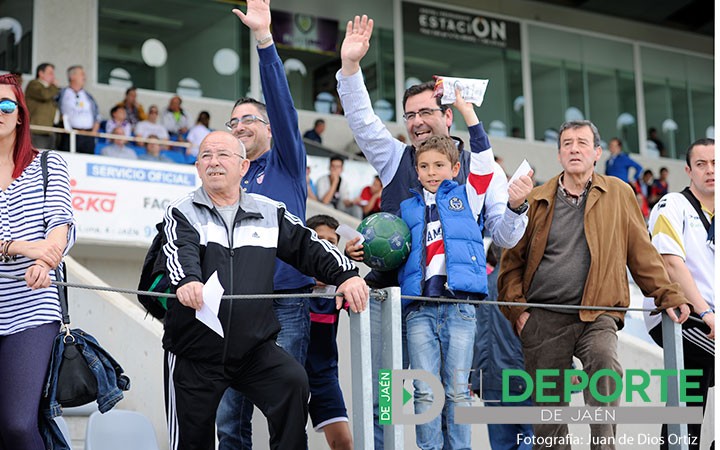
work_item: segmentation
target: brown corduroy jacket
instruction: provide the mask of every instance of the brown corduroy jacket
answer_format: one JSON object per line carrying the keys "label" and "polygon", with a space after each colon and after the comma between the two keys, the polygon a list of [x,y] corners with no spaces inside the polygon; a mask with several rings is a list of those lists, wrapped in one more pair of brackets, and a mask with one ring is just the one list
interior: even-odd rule
{"label": "brown corduroy jacket", "polygon": [[[584,216],[584,227],[591,260],[584,288],[581,304],[595,306],[628,307],[630,303],[626,265],[644,295],[655,298],[655,304],[661,309],[678,306],[688,302],[677,283],[670,282],[661,257],[652,245],[634,193],[628,184],[615,177],[608,177],[594,173],[586,201]],[[559,175],[531,191],[529,197],[528,223],[524,236],[514,248],[505,250],[501,262],[501,270],[498,281],[499,301],[526,303],[525,297],[545,251],[553,215]],[[580,320],[591,323],[601,314],[606,313],[623,320],[625,313],[616,311],[580,310]],[[501,307],[502,312],[514,326],[517,319],[526,307]]]}

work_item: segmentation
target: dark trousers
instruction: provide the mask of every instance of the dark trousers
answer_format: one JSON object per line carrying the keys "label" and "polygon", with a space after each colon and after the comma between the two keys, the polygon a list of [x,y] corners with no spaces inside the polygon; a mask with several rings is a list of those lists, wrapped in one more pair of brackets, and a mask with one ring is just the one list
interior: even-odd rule
{"label": "dark trousers", "polygon": [[[79,153],[90,154],[94,154],[95,150],[95,137],[91,136],[86,136],[76,135],[76,152]],[[61,134],[60,142],[57,149],[64,151],[70,151],[70,140],[68,134]],[[90,130],[82,130],[85,131],[92,131]]]}
{"label": "dark trousers", "polygon": [[56,140],[55,134],[37,134],[33,133],[31,136],[31,140],[32,144],[35,148],[44,150],[57,148],[55,144]]}
{"label": "dark trousers", "polygon": [[0,336],[0,450],[44,450],[45,446],[38,427],[38,413],[43,386],[46,380],[54,338],[59,333],[59,322],[52,322],[9,335]]}
{"label": "dark trousers", "polygon": [[214,429],[217,407],[226,389],[230,386],[242,393],[260,409],[267,418],[270,435],[270,449],[305,450],[305,426],[307,421],[309,389],[304,368],[291,356],[272,341],[266,341],[253,350],[236,365],[222,365],[191,360],[166,352],[165,369],[165,393],[169,432],[170,448],[181,450],[211,450],[215,448]]}
{"label": "dark trousers", "polygon": [[[554,379],[550,376],[545,378],[556,382],[556,389],[544,389],[544,394],[562,396],[564,391],[562,371],[571,368],[573,355],[579,358],[589,379],[596,372],[602,369],[608,369],[623,373],[617,357],[617,323],[611,316],[601,315],[593,322],[582,322],[577,314],[567,314],[554,312],[539,308],[530,310],[530,316],[520,336],[523,346],[526,370],[534,380],[538,369],[560,369],[562,375]],[[542,423],[533,426],[535,436],[544,438],[538,442],[551,440],[553,436],[565,437],[569,434],[567,424]],[[614,424],[590,424],[590,430],[595,442],[600,442],[599,437],[609,437],[605,441],[614,442],[616,428]],[[608,377],[601,377],[597,385],[599,393],[607,395],[615,391],[615,382]],[[586,406],[618,406],[619,399],[611,403],[599,402],[589,394],[589,389],[583,392]],[[535,406],[567,406],[568,402],[538,402],[534,391]],[[614,449],[614,444],[598,444],[591,444],[591,450]],[[555,444],[553,450],[569,450],[572,446]],[[537,450],[545,448],[536,443],[533,448]]]}
{"label": "dark trousers", "polygon": [[[703,402],[687,402],[686,407],[702,407],[704,412],[706,406],[708,391],[710,387],[714,386],[714,341],[709,339],[705,335],[711,330],[703,323],[699,323],[688,319],[682,326],[684,366],[685,369],[702,369],[702,377],[688,377],[688,381],[699,382],[698,388],[687,388],[687,395],[703,397]],[[689,450],[700,450],[701,424],[688,424]],[[648,332],[655,342],[662,347],[662,324],[659,324]],[[668,448],[668,434],[667,425],[663,424],[662,429],[663,443],[660,448],[664,450]],[[699,316],[693,313],[692,317],[699,319]]]}

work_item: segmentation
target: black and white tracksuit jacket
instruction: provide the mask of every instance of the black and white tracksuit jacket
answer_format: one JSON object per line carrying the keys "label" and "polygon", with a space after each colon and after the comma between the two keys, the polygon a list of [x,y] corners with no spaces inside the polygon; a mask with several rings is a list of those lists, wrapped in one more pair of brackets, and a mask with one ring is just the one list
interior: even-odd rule
{"label": "black and white tracksuit jacket", "polygon": [[[355,265],[335,247],[318,237],[315,232],[303,226],[302,221],[287,211],[284,205],[258,194],[241,193],[239,208],[235,218],[232,236],[229,236],[225,223],[202,187],[169,205],[165,215],[164,232],[167,243],[162,247],[167,259],[167,271],[174,290],[191,281],[205,282],[216,271],[226,294],[271,294],[273,290],[273,278],[276,256],[304,273],[336,286],[359,273]],[[195,318],[196,310],[184,306],[173,298],[169,299],[164,325],[163,348],[178,356],[213,363],[236,363],[257,345],[275,338],[280,329],[270,297],[262,300],[222,300],[218,314],[224,330],[224,339]]]}

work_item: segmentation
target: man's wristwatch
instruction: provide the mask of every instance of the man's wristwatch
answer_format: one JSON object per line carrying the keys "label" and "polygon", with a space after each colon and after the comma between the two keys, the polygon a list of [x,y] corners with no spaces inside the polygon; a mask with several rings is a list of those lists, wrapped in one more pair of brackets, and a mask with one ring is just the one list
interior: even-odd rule
{"label": "man's wristwatch", "polygon": [[520,215],[524,213],[528,210],[529,206],[529,204],[527,200],[525,200],[521,205],[516,208],[511,207],[509,201],[507,204],[507,208],[514,213],[518,215]]}

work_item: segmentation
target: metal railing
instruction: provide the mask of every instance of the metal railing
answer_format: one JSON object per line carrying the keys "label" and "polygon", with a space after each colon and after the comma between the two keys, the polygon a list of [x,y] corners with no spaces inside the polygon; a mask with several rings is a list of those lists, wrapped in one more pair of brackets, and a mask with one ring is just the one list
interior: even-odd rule
{"label": "metal railing", "polygon": [[122,140],[128,142],[133,142],[146,144],[149,143],[156,143],[166,147],[181,147],[186,150],[193,145],[188,142],[184,142],[155,138],[151,139],[134,136],[117,135],[117,134],[70,129],[70,130],[64,128],[43,126],[39,125],[30,125],[30,131],[41,131],[69,135],[69,151],[76,154],[76,138],[78,135],[83,136],[89,136],[99,138],[105,138],[109,140]]}
{"label": "metal railing", "polygon": [[[353,379],[352,402],[353,407],[352,420],[354,448],[372,450],[374,446],[373,381],[372,367],[370,305],[361,313],[349,313],[350,321],[351,370]],[[402,323],[401,298],[439,302],[459,302],[455,299],[442,299],[411,296],[402,296],[399,286],[384,289],[371,290],[370,301],[380,301],[382,352],[382,368],[394,370],[404,369],[402,354]],[[674,370],[678,373],[684,368],[681,325],[672,321],[667,314],[663,313],[662,321],[664,362],[664,368]],[[172,294],[140,291],[133,289],[87,285],[68,282],[55,282],[55,284],[72,288],[114,292],[129,294],[143,294],[156,297],[176,297]],[[384,448],[393,450],[404,448],[403,424],[384,425]],[[680,400],[680,376],[669,376],[667,380],[667,407],[682,407],[686,404]],[[221,298],[233,300],[270,299],[284,297],[328,297],[328,294],[259,294],[255,295],[225,295]],[[688,432],[686,424],[668,424],[668,435],[687,436]],[[486,301],[461,301],[484,306],[494,305],[523,306],[528,304]],[[669,443],[669,450],[688,450],[688,443],[686,439],[680,439]],[[0,278],[12,279],[22,281],[24,277],[0,274]],[[614,310],[644,310],[641,308],[606,308]],[[564,305],[552,305],[553,309]],[[534,307],[546,307],[549,305],[540,305]]]}

